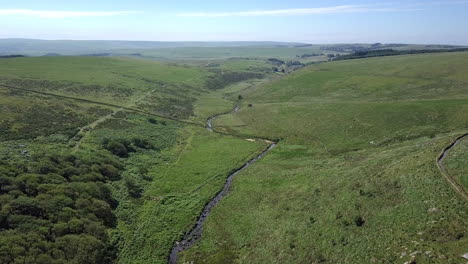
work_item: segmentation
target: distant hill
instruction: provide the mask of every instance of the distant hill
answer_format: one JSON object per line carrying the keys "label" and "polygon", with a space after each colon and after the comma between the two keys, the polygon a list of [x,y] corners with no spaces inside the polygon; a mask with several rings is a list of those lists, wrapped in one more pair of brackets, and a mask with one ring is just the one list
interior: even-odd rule
{"label": "distant hill", "polygon": [[187,47],[291,47],[307,44],[302,43],[276,42],[250,42],[246,41],[230,42],[171,42],[149,41],[117,41],[95,40],[49,40],[27,39],[0,39],[0,55],[21,54],[36,56],[41,56],[49,54],[75,55],[92,54],[107,53],[118,50],[138,50]]}

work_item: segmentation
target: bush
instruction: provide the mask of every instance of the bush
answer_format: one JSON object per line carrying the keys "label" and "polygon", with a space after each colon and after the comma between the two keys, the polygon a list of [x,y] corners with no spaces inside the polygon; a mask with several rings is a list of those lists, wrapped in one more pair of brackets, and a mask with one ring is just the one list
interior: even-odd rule
{"label": "bush", "polygon": [[355,217],[354,221],[356,225],[356,226],[360,227],[364,225],[365,224],[365,220],[360,216],[356,217]]}
{"label": "bush", "polygon": [[143,192],[143,188],[139,185],[137,184],[136,180],[130,177],[125,177],[124,180],[125,185],[128,191],[128,193],[131,197],[135,198],[139,198],[141,197]]}
{"label": "bush", "polygon": [[102,164],[99,169],[100,173],[106,177],[108,179],[112,181],[116,181],[120,179],[120,175],[119,170],[112,165],[110,164]]}
{"label": "bush", "polygon": [[111,141],[104,147],[108,150],[113,154],[122,158],[127,158],[128,156],[128,151],[126,147],[121,143],[116,141]]}

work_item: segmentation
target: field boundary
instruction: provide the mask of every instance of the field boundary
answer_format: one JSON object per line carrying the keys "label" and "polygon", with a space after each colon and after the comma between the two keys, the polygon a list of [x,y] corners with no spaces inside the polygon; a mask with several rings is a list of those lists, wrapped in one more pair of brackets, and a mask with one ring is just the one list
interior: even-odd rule
{"label": "field boundary", "polygon": [[457,193],[463,197],[466,202],[468,202],[468,193],[461,184],[459,184],[455,178],[451,175],[449,174],[447,170],[443,164],[443,162],[450,150],[461,142],[464,138],[468,137],[468,133],[465,133],[457,138],[444,148],[436,160],[437,165],[442,174],[450,184]]}
{"label": "field boundary", "polygon": [[194,122],[186,121],[166,116],[160,114],[152,113],[142,110],[134,108],[108,103],[102,102],[81,98],[70,96],[54,94],[54,93],[45,92],[22,88],[1,84],[0,83],[0,87],[4,87],[9,89],[16,90],[33,93],[60,98],[65,99],[73,100],[82,102],[111,107],[118,108],[129,111],[153,116],[161,118],[191,125],[200,127],[204,127],[204,126]]}

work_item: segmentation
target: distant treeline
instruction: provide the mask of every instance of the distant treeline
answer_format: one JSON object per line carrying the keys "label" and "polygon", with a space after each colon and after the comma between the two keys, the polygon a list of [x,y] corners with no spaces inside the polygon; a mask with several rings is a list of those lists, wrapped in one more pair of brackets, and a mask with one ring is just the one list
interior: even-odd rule
{"label": "distant treeline", "polygon": [[404,47],[409,46],[406,44],[386,44],[376,43],[374,44],[369,45],[361,44],[348,44],[334,45],[324,46],[320,47],[321,50],[337,52],[342,52],[346,53],[353,52],[364,51],[382,49],[386,49]]}
{"label": "distant treeline", "polygon": [[11,58],[26,57],[23,55],[2,55],[1,54],[0,59],[5,58]]}
{"label": "distant treeline", "polygon": [[207,78],[205,85],[208,89],[213,90],[217,90],[225,87],[229,85],[251,79],[260,79],[264,77],[264,75],[260,73],[250,72],[224,72],[222,73],[216,74]]}
{"label": "distant treeline", "polygon": [[454,49],[436,49],[414,50],[395,50],[391,49],[373,50],[361,51],[357,51],[351,54],[339,56],[333,59],[334,61],[341,60],[357,59],[373,57],[392,56],[401,55],[420,54],[431,53],[454,52],[463,52],[468,51],[468,48],[456,48]]}
{"label": "distant treeline", "polygon": [[300,45],[299,45],[293,46],[297,48],[311,47],[314,45],[312,44],[302,44]]}

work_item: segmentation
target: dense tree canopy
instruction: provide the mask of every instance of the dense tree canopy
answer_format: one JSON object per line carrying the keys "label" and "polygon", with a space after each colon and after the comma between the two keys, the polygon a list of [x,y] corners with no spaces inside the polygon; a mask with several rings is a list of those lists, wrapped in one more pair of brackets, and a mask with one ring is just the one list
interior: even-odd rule
{"label": "dense tree canopy", "polygon": [[117,161],[109,157],[90,160],[79,159],[74,156],[45,156],[33,158],[27,163],[4,161],[0,161],[0,263],[74,263],[78,264],[95,263],[111,263],[114,258],[114,253],[105,229],[115,226],[116,220],[111,209],[117,205],[112,198],[106,182],[119,179],[119,172],[122,167]]}

